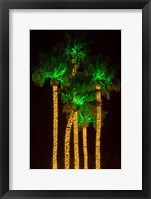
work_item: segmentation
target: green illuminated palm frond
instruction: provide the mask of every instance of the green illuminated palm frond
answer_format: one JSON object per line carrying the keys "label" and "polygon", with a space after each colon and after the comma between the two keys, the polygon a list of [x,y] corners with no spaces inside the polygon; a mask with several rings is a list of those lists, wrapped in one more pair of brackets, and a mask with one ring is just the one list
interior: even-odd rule
{"label": "green illuminated palm frond", "polygon": [[85,75],[81,73],[80,75],[80,73],[78,74],[70,80],[70,85],[66,87],[64,87],[64,90],[61,95],[62,95],[62,99],[63,103],[72,103],[76,106],[82,106],[87,102],[93,102],[95,99],[95,94],[94,92],[95,88],[93,84],[92,85],[89,76],[83,76]]}
{"label": "green illuminated palm frond", "polygon": [[86,103],[81,107],[79,108],[78,113],[78,119],[79,127],[81,127],[81,128],[85,126],[89,126],[90,123],[93,123],[93,125],[96,125],[96,106],[92,106],[94,105],[90,103]]}
{"label": "green illuminated palm frond", "polygon": [[106,94],[105,95],[109,100],[109,95],[112,90],[119,91],[120,87],[117,79],[117,75],[116,71],[114,67],[109,67],[108,65],[103,59],[100,55],[96,55],[98,56],[94,56],[91,60],[89,59],[87,60],[87,64],[89,69],[89,73],[91,77],[92,82],[94,82],[97,86],[97,84],[100,85],[101,90],[102,94]]}
{"label": "green illuminated palm frond", "polygon": [[107,67],[106,63],[102,61],[101,56],[97,55],[98,56],[94,56],[91,60],[89,60],[88,64],[89,68],[89,72],[91,76],[93,82],[94,82],[101,85],[101,87],[104,87],[105,86],[105,82],[107,77],[107,73],[106,69]]}
{"label": "green illuminated palm frond", "polygon": [[67,69],[67,64],[68,63],[64,62],[64,60],[58,58],[60,57],[51,56],[49,61],[49,65],[47,69],[44,74],[45,74],[46,78],[50,79],[50,84],[53,84],[54,81],[58,82],[62,82],[63,80],[63,75],[66,73]]}
{"label": "green illuminated palm frond", "polygon": [[[63,81],[63,77],[65,74],[67,70],[68,66],[68,62],[66,62],[65,55],[62,51],[57,51],[58,54],[52,53],[51,55],[45,54],[43,54],[40,56],[39,65],[37,68],[36,66],[33,72],[32,77],[33,82],[37,85],[43,86],[46,79],[48,79],[50,80],[50,84],[53,84],[53,82],[57,82],[59,83]],[[54,53],[54,50],[53,51]]]}
{"label": "green illuminated palm frond", "polygon": [[72,35],[72,36],[66,33],[66,51],[65,49],[66,54],[71,56],[72,57],[77,59],[75,60],[79,63],[85,58],[88,52],[88,47],[87,43],[82,40],[78,34],[78,38],[77,35]]}
{"label": "green illuminated palm frond", "polygon": [[[81,130],[84,126],[90,126],[88,125],[93,124],[93,127],[96,128],[97,124],[96,126],[97,116],[97,107],[95,103],[86,103],[78,109],[78,123]],[[102,127],[104,125],[104,121],[107,114],[107,112],[103,111],[103,110],[102,108],[101,117],[101,123]]]}

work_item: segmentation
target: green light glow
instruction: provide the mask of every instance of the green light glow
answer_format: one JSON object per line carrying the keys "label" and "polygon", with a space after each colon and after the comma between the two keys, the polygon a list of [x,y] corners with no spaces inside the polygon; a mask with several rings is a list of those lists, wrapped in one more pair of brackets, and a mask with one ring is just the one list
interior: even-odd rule
{"label": "green light glow", "polygon": [[79,73],[74,77],[70,79],[70,85],[66,87],[64,87],[64,91],[61,93],[62,97],[63,104],[64,103],[70,103],[74,104],[75,107],[82,106],[87,102],[93,102],[95,99],[95,93],[93,92],[94,86],[95,85],[92,85],[90,80],[88,76],[84,76],[84,74]]}
{"label": "green light glow", "polygon": [[73,100],[73,103],[77,106],[82,106],[84,104],[85,100],[84,101],[85,97],[83,96],[75,96]]}
{"label": "green light glow", "polygon": [[96,110],[96,106],[95,106],[90,103],[86,103],[81,107],[79,108],[78,113],[78,118],[79,126],[83,128],[85,126],[89,126],[90,123],[92,123],[94,127],[96,124],[96,114],[97,114]]}
{"label": "green light glow", "polygon": [[78,35],[73,35],[73,37],[71,37],[71,35],[66,34],[66,50],[65,50],[67,55],[71,56],[73,58],[78,62],[76,63],[79,63],[86,57],[88,52],[87,51],[87,43],[83,41],[84,40],[80,38],[80,35],[76,36]]}
{"label": "green light glow", "polygon": [[45,55],[45,54],[40,57],[39,66],[35,68],[35,69],[32,75],[32,79],[35,84],[41,86],[43,86],[46,79],[48,79],[50,80],[50,84],[53,85],[54,81],[55,82],[61,83],[63,80],[69,64],[66,60],[64,52],[63,53],[60,49],[59,51],[59,54],[55,54],[53,53],[49,55]]}
{"label": "green light glow", "polygon": [[93,120],[94,118],[92,114],[88,115],[83,115],[85,114],[81,112],[80,111],[78,120],[80,125],[84,126],[85,125],[89,125],[92,121],[93,123]]}
{"label": "green light glow", "polygon": [[72,44],[73,43],[68,43],[67,45],[66,52],[67,54],[72,56],[73,57],[77,57],[81,59],[83,59],[86,55],[86,51],[84,49],[86,46],[86,44],[81,42],[79,42]]}

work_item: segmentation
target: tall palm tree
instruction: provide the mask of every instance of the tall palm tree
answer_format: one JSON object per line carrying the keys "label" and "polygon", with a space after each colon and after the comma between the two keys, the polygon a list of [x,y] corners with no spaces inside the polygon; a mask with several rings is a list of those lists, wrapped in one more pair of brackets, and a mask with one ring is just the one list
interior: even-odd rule
{"label": "tall palm tree", "polygon": [[74,77],[77,73],[79,66],[80,68],[80,63],[83,62],[84,58],[87,56],[88,52],[88,47],[87,42],[84,42],[84,38],[83,40],[84,35],[77,33],[79,34],[75,34],[71,35],[67,33],[66,34],[66,55],[68,55],[70,57],[72,65],[72,74]]}
{"label": "tall palm tree", "polygon": [[86,102],[78,111],[78,118],[79,126],[82,130],[83,140],[83,146],[84,162],[84,169],[88,169],[88,159],[87,142],[87,128],[91,122],[92,124],[93,122],[94,127],[96,123],[96,106],[95,106],[91,103]]}
{"label": "tall palm tree", "polygon": [[97,57],[96,55],[90,64],[89,63],[89,68],[92,79],[92,81],[96,86],[96,99],[98,104],[97,107],[97,113],[96,132],[96,146],[95,152],[96,158],[95,162],[96,166],[96,169],[100,169],[101,167],[101,153],[100,155],[101,147],[101,140],[100,142],[101,136],[101,132],[102,114],[102,104],[101,106],[102,99],[102,95],[105,95],[107,98],[108,100],[110,97],[110,93],[112,90],[119,91],[119,85],[120,84],[116,83],[116,73],[113,67],[108,68],[107,63],[102,60],[101,56],[97,55]]}
{"label": "tall palm tree", "polygon": [[[72,67],[71,74],[74,78],[76,76],[78,69],[82,60],[83,60],[87,53],[87,44],[81,40],[81,38],[75,34],[76,35],[72,35],[72,36],[66,33],[66,54],[69,58],[70,57]],[[70,124],[72,117],[72,120],[74,128],[74,152],[75,162],[74,160],[75,169],[78,169],[79,167],[79,155],[78,136],[78,115],[77,111],[75,111],[74,116],[73,118],[71,113],[68,123]],[[65,140],[65,168],[69,168],[69,164],[67,161],[69,155],[69,150],[67,150],[69,147],[70,139],[69,141],[70,136],[68,136],[69,132],[69,130],[67,127],[66,131]],[[69,125],[71,130],[72,125]],[[73,98],[75,98],[74,95]],[[68,125],[66,126],[68,127]],[[68,148],[67,146],[68,144]],[[67,164],[68,166],[66,166]]]}
{"label": "tall palm tree", "polygon": [[42,59],[41,58],[39,67],[35,69],[34,73],[33,71],[32,79],[34,83],[38,85],[43,86],[44,83],[46,79],[49,79],[50,81],[50,85],[52,86],[53,94],[53,152],[52,167],[53,169],[57,169],[57,157],[58,139],[58,84],[63,81],[63,77],[67,70],[67,62],[65,62],[65,57],[63,53],[61,52],[59,52],[61,53],[56,55],[52,54],[44,59]]}
{"label": "tall palm tree", "polygon": [[[74,150],[75,164],[74,162],[75,168],[79,168],[79,155],[78,136],[78,112],[79,108],[85,104],[85,102],[91,102],[95,100],[95,98],[93,92],[91,91],[92,87],[91,83],[88,78],[90,78],[88,76],[84,76],[82,73],[78,73],[76,76],[71,78],[70,81],[70,85],[66,87],[64,87],[64,91],[62,91],[62,98],[64,105],[65,109],[69,114],[70,105],[71,107],[71,112],[69,118],[70,122],[72,117],[73,118],[74,124]],[[70,162],[69,154],[69,150],[70,140],[67,138],[70,138],[68,128],[66,128],[65,143],[65,168],[69,168],[69,160]],[[71,124],[70,126],[70,133],[71,131]],[[72,114],[74,114],[74,119],[72,115]]]}

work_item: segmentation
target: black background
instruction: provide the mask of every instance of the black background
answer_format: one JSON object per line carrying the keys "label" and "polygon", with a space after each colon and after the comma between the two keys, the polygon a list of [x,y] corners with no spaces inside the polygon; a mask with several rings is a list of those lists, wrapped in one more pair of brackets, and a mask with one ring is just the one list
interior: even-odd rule
{"label": "black background", "polygon": [[[30,77],[30,169],[52,169],[52,159],[53,137],[53,113],[52,90],[48,80],[42,88],[34,85]],[[121,169],[121,92],[117,93],[113,92],[110,100],[102,99],[103,110],[108,112],[103,125],[101,133],[102,133],[101,140],[101,159],[102,169]],[[87,30],[81,31],[76,31],[77,32],[86,32],[85,39],[87,41],[93,41],[89,44],[90,48],[90,56],[99,53],[107,59],[110,65],[119,66],[118,75],[119,81],[121,78],[121,30]],[[31,71],[34,66],[38,65],[38,61],[39,53],[46,52],[51,52],[52,47],[56,44],[64,41],[65,32],[73,34],[75,31],[57,30],[30,30],[30,67]],[[64,142],[66,123],[67,125],[66,116],[62,112],[62,106],[60,96],[59,99],[59,122],[58,147],[58,169],[64,169]],[[91,125],[88,129],[88,161],[90,169],[95,169],[95,131]],[[83,168],[82,136],[82,132],[79,132],[79,141],[80,163],[80,168]],[[73,133],[71,133],[71,164],[70,168],[74,168]]]}

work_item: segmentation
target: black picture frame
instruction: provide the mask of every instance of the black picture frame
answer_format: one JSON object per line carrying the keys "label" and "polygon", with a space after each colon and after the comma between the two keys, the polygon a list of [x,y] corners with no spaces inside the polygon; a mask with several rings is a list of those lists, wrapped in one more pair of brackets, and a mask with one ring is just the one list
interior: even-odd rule
{"label": "black picture frame", "polygon": [[[151,79],[150,59],[151,23],[151,0],[82,0],[21,0],[0,0],[0,45],[0,68],[0,114],[0,194],[1,198],[52,198],[75,198],[73,199],[82,198],[107,198],[105,199],[116,198],[122,199],[129,198],[136,198],[147,199],[151,198],[151,165],[150,167],[151,159],[150,157],[151,153],[151,130],[149,121],[150,117],[151,109],[150,103],[151,99]],[[142,52],[143,59],[142,66],[142,78],[143,82],[142,89],[142,102],[143,107],[142,114],[142,122],[143,126],[142,131],[142,142],[143,152],[142,165],[143,171],[142,190],[114,190],[116,191],[108,190],[99,190],[95,191],[89,190],[90,191],[83,190],[79,191],[63,190],[65,191],[57,190],[38,191],[26,190],[22,191],[14,190],[13,191],[9,190],[9,9],[49,9],[54,9],[142,9],[142,35],[143,33],[142,42]]]}

